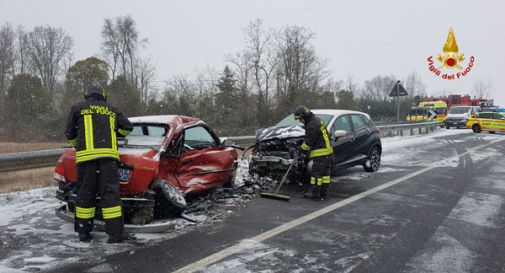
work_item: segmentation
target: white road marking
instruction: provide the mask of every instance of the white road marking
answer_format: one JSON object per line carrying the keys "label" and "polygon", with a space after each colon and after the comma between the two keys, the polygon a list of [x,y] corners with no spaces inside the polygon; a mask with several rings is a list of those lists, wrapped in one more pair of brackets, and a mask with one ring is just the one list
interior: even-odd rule
{"label": "white road marking", "polygon": [[[325,214],[345,206],[368,196],[420,175],[442,165],[442,164],[447,159],[434,162],[430,166],[414,172],[381,185],[328,206],[291,221],[275,228],[271,229],[251,238],[242,240],[241,242],[217,252],[177,270],[173,273],[184,273],[193,272],[205,269],[206,267],[219,261],[227,257],[240,252],[251,247],[251,241],[259,243],[308,222]],[[473,152],[500,142],[505,141],[505,139],[497,139],[485,144],[473,148],[455,157],[459,158],[463,157]]]}

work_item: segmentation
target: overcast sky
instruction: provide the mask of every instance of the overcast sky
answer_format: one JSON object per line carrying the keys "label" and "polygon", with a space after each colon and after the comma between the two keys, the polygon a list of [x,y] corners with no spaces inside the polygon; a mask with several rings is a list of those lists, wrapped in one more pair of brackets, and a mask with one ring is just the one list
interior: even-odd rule
{"label": "overcast sky", "polygon": [[[428,94],[471,93],[475,84],[481,80],[492,84],[491,96],[501,105],[505,105],[505,1],[399,1],[276,0],[164,1],[160,0],[140,1],[96,0],[0,0],[0,24],[8,22],[14,25],[24,25],[28,30],[37,25],[47,24],[65,29],[74,40],[74,61],[91,56],[100,56],[101,29],[105,18],[112,18],[129,14],[134,18],[141,36],[148,39],[149,43],[145,52],[156,64],[158,80],[166,80],[177,74],[193,75],[208,66],[221,70],[225,64],[226,55],[239,51],[244,47],[244,37],[240,29],[250,21],[259,18],[263,20],[265,26],[275,28],[288,25],[306,26],[316,33],[316,38],[313,42],[319,56],[329,59],[328,66],[332,78],[341,79],[350,74],[360,83],[377,75],[393,75],[403,80],[410,71],[417,71],[426,85]],[[475,56],[474,68],[465,78],[452,81],[443,80],[428,71],[427,56],[440,54],[450,26],[454,29],[460,52],[467,56],[462,65],[467,65],[470,56]]]}

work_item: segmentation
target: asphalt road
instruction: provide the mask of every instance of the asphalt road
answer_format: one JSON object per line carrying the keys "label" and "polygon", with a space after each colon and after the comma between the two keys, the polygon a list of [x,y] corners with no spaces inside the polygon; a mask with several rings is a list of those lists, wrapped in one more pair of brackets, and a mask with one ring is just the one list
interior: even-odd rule
{"label": "asphalt road", "polygon": [[333,178],[329,200],[319,202],[303,199],[298,185],[285,186],[282,193],[292,196],[291,202],[257,198],[220,223],[198,228],[188,233],[131,251],[107,255],[96,261],[77,262],[59,268],[53,272],[170,272],[178,270],[182,272],[415,272],[505,272],[505,205],[505,160],[505,135],[475,134],[467,131],[452,135],[445,135],[425,141],[417,139],[397,145],[393,142],[386,144],[380,173],[366,174],[358,167],[350,169]]}

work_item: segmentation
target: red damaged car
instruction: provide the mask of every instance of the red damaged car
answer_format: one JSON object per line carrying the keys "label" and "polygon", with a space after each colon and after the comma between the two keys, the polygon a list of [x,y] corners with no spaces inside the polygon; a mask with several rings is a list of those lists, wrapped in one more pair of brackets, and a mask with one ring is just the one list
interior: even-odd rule
{"label": "red damaged car", "polygon": [[[151,218],[143,223],[149,222],[155,215],[181,214],[186,207],[186,196],[220,186],[233,186],[237,155],[234,143],[229,141],[222,142],[209,126],[199,119],[185,116],[172,115],[146,116],[129,118],[135,129],[123,140],[119,141],[119,150],[120,158],[119,171],[120,189],[125,217],[127,222],[136,217],[139,212],[143,215],[151,214]],[[57,163],[54,176],[58,183],[57,198],[67,203],[61,210],[66,210],[67,216],[73,214],[75,203],[75,190],[77,178],[77,170],[75,160],[75,149],[66,149]],[[98,197],[96,207],[100,207]]]}

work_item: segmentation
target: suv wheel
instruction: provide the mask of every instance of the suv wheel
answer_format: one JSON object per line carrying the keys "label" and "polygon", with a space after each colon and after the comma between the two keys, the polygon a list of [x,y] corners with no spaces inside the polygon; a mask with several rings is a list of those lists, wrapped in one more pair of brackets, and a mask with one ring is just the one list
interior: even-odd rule
{"label": "suv wheel", "polygon": [[481,132],[481,128],[479,124],[474,124],[473,126],[472,124],[472,129],[474,133],[479,133]]}
{"label": "suv wheel", "polygon": [[379,147],[378,146],[374,146],[370,151],[367,160],[363,166],[365,171],[368,172],[375,172],[379,170],[381,159],[381,151]]}

